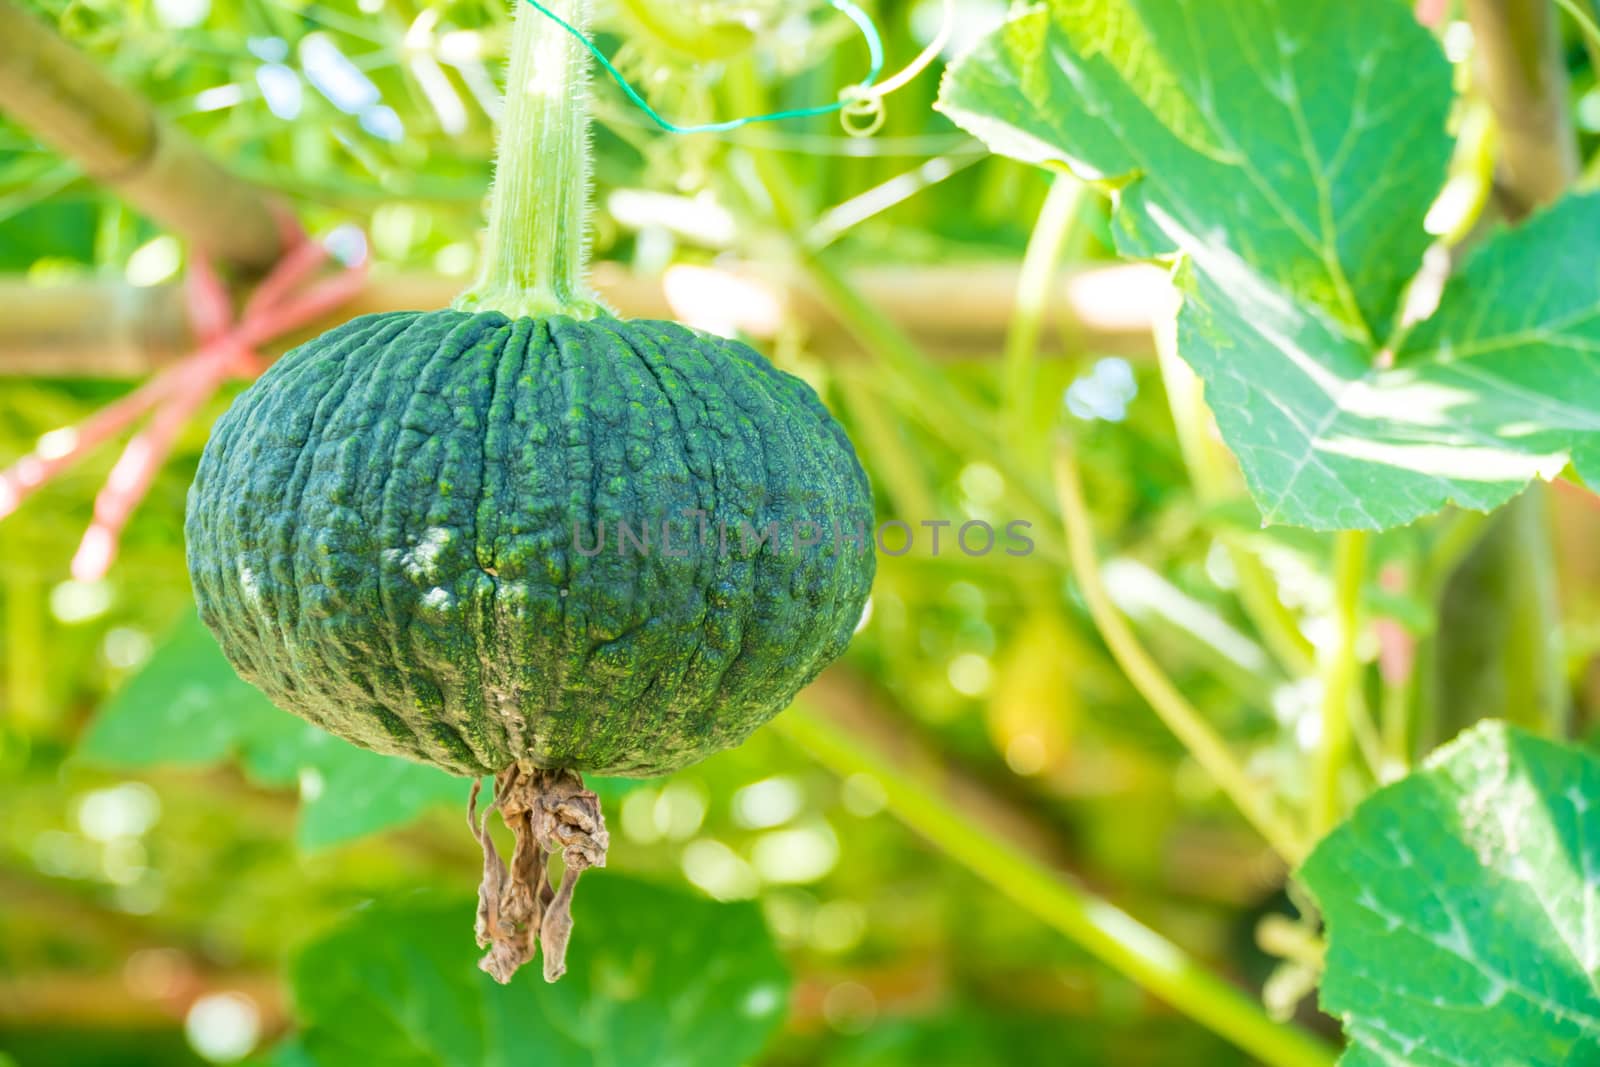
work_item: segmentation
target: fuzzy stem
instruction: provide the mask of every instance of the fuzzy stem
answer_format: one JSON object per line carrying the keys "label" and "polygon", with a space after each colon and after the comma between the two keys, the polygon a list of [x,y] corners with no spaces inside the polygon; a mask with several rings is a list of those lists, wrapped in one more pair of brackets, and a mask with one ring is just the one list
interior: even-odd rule
{"label": "fuzzy stem", "polygon": [[[513,318],[561,314],[590,319],[606,311],[587,281],[591,154],[588,125],[588,54],[574,37],[540,10],[518,0],[514,23],[509,70],[482,267],[477,281],[453,303],[458,310],[499,311]],[[547,0],[551,11],[580,31],[587,25],[588,0]]]}

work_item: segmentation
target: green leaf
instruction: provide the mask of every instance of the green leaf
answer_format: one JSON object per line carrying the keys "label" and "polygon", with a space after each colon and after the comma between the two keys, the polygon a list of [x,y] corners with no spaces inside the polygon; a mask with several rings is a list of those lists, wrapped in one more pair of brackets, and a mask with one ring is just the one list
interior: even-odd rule
{"label": "green leaf", "polygon": [[348,924],[303,951],[291,971],[304,1056],[312,1063],[329,1067],[371,1063],[394,1067],[473,1067],[537,1062],[543,1067],[649,1064],[653,1067],[736,1067],[751,1060],[785,1016],[789,978],[754,904],[720,904],[599,870],[585,877],[576,893],[568,975],[549,986],[530,967],[504,988],[478,970],[471,901],[418,894],[364,908]]}
{"label": "green leaf", "polygon": [[1428,241],[1421,222],[1443,179],[1451,148],[1444,125],[1451,97],[1449,67],[1428,33],[1394,0],[1258,0],[1242,4],[1197,5],[1186,0],[1057,0],[1046,9],[1024,14],[985,40],[950,72],[939,107],[1000,152],[1031,161],[1065,165],[1084,177],[1119,184],[1116,224],[1119,247],[1127,255],[1144,256],[1181,249],[1203,263],[1238,263],[1280,293],[1324,307],[1336,328],[1358,341],[1386,332],[1405,281],[1415,272]]}
{"label": "green leaf", "polygon": [[470,783],[436,769],[361,749],[306,723],[302,728],[297,751],[301,764],[296,776],[301,785],[303,802],[295,839],[305,849],[325,847],[409,822],[434,807],[465,808]]}
{"label": "green leaf", "polygon": [[[5,217],[6,240],[0,243],[0,270],[9,273],[26,273],[38,260],[47,258],[90,265],[95,264],[95,229],[100,206],[91,201],[77,198],[43,202]],[[34,179],[47,186],[55,180],[47,174]],[[0,152],[0,161],[8,154]]]}
{"label": "green leaf", "polygon": [[1505,502],[1535,477],[1555,477],[1571,459],[1586,478],[1600,478],[1600,276],[1591,235],[1600,231],[1600,198],[1573,198],[1545,215],[1488,242],[1446,290],[1436,313],[1398,341],[1392,367],[1378,356],[1393,334],[1402,295],[1428,241],[1421,222],[1442,181],[1451,146],[1443,125],[1451,97],[1449,69],[1430,35],[1394,0],[1275,0],[1204,7],[1179,0],[1061,1],[1015,18],[951,69],[939,106],[997,150],[1115,185],[1118,246],[1128,256],[1184,255],[1178,349],[1206,383],[1206,396],[1266,522],[1325,528],[1392,528],[1455,503],[1484,511]]}
{"label": "green leaf", "polygon": [[436,769],[360,749],[276,708],[260,693],[237,676],[198,617],[186,617],[137,675],[100,710],[78,748],[78,756],[88,762],[117,767],[140,767],[160,764],[207,765],[237,756],[253,779],[264,784],[299,786],[303,802],[296,838],[304,848],[324,847],[407,822],[436,805],[464,806],[468,783]]}
{"label": "green leaf", "polygon": [[1600,762],[1591,754],[1542,739],[1499,722],[1487,722],[1437,752],[1422,769],[1374,794],[1316,848],[1300,872],[1326,916],[1329,942],[1322,1007],[1342,1018],[1353,1045],[1343,1064],[1431,1067],[1515,1062],[1558,1065],[1597,1062],[1600,1050]]}
{"label": "green leaf", "polygon": [[122,767],[161,764],[200,765],[220,761],[230,756],[294,745],[302,733],[300,721],[280,711],[250,685],[238,677],[198,618],[187,615],[138,673],[103,705],[78,745],[77,756],[91,762]]}
{"label": "green leaf", "polygon": [[[1595,242],[1600,235],[1600,195],[1569,196],[1514,230],[1501,232],[1486,242],[1446,287],[1438,310],[1406,336],[1396,352],[1399,368],[1390,378],[1405,379],[1407,395],[1426,412],[1436,412],[1454,424],[1459,439],[1448,475],[1458,480],[1477,468],[1479,481],[1489,481],[1484,465],[1512,463],[1511,476],[1530,471],[1552,478],[1569,456],[1586,482],[1600,486],[1600,263]],[[1412,423],[1427,425],[1413,413]]]}
{"label": "green leaf", "polygon": [[1409,522],[1451,503],[1487,511],[1513,497],[1534,477],[1555,478],[1573,458],[1587,479],[1600,472],[1600,272],[1588,234],[1600,232],[1600,197],[1572,197],[1518,229],[1500,233],[1486,243],[1447,287],[1437,311],[1405,337],[1393,369],[1375,370],[1369,349],[1344,337],[1313,309],[1282,297],[1249,271],[1186,271],[1190,292],[1180,319],[1180,351],[1203,378],[1219,427],[1239,458],[1265,520],[1328,528],[1385,528]]}

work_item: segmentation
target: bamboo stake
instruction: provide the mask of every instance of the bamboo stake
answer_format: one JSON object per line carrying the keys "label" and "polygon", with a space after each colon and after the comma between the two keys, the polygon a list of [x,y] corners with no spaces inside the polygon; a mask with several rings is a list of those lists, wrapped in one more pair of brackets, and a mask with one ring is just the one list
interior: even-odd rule
{"label": "bamboo stake", "polygon": [[1579,157],[1569,113],[1566,75],[1555,7],[1550,0],[1467,0],[1466,13],[1473,30],[1481,88],[1493,111],[1502,142],[1498,190],[1513,220],[1560,197],[1579,171]]}
{"label": "bamboo stake", "polygon": [[[142,288],[107,280],[48,286],[0,278],[0,376],[25,375],[139,377],[171,362],[193,346],[179,285]],[[597,264],[593,278],[604,299],[629,317],[671,318],[768,341],[789,325],[800,324],[815,351],[844,359],[860,353],[859,344],[800,277],[746,265],[671,268],[661,279],[634,276],[615,264]],[[1017,278],[1017,265],[997,263],[954,267],[865,269],[852,275],[861,292],[918,340],[944,358],[990,359],[1000,353]],[[1149,353],[1151,317],[1166,281],[1156,268],[1118,265],[1061,273],[1049,292],[1051,334],[1044,350],[1142,355]],[[461,279],[422,274],[375,276],[353,302],[340,311],[339,322],[370,312],[446,307],[461,286]],[[330,321],[275,343],[273,355],[337,323]]]}
{"label": "bamboo stake", "polygon": [[50,147],[80,164],[89,178],[109,188],[144,213],[220,262],[250,272],[263,272],[278,259],[283,236],[263,190],[227,172],[184,135],[161,119],[147,101],[103,74],[95,64],[14,0],[0,0],[0,109]]}

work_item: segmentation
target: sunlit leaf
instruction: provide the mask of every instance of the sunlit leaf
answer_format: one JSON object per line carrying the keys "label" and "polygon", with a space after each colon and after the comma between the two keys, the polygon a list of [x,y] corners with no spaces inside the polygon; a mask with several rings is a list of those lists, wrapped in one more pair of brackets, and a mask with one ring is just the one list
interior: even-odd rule
{"label": "sunlit leaf", "polygon": [[1600,474],[1600,271],[1594,267],[1593,234],[1600,231],[1600,199],[1576,197],[1521,229],[1492,239],[1447,289],[1437,314],[1400,340],[1387,368],[1402,296],[1428,242],[1422,219],[1440,187],[1451,147],[1444,125],[1451,92],[1449,69],[1433,40],[1403,5],[1386,0],[1269,0],[1204,8],[1179,0],[1058,1],[1020,16],[986,39],[951,72],[940,102],[945,111],[1006,155],[1076,171],[1115,187],[1117,245],[1128,256],[1184,255],[1179,351],[1206,382],[1206,396],[1266,521],[1322,528],[1392,528],[1455,503],[1486,510],[1507,501],[1534,477],[1554,477],[1572,460],[1588,479]]}
{"label": "sunlit leaf", "polygon": [[1343,1063],[1395,1067],[1505,1063],[1567,1065],[1594,1062],[1600,1053],[1600,760],[1585,752],[1538,738],[1501,723],[1485,723],[1435,754],[1426,767],[1375,794],[1321,844],[1303,866],[1302,876],[1321,904],[1329,937],[1322,1007],[1342,1018],[1353,1046]]}
{"label": "sunlit leaf", "polygon": [[1188,270],[1189,296],[1180,320],[1180,350],[1208,383],[1207,398],[1240,461],[1265,520],[1329,528],[1387,528],[1436,511],[1449,502],[1485,511],[1506,502],[1534,477],[1554,478],[1573,459],[1588,478],[1595,478],[1600,430],[1600,269],[1576,262],[1592,255],[1592,234],[1600,231],[1600,197],[1574,197],[1529,223],[1490,239],[1447,288],[1439,310],[1405,337],[1393,369],[1375,370],[1371,349],[1344,336],[1314,309],[1271,288],[1248,269]]}
{"label": "sunlit leaf", "polygon": [[1403,6],[1388,0],[1273,0],[1206,7],[1180,0],[1058,0],[1046,9],[1034,9],[987,38],[950,73],[940,108],[1003,153],[1031,161],[1068,166],[1087,177],[1118,184],[1117,240],[1124,254],[1140,256],[1181,249],[1207,265],[1237,261],[1279,293],[1318,304],[1337,329],[1356,340],[1386,333],[1405,280],[1416,270],[1428,241],[1421,222],[1442,181],[1451,146],[1443,124],[1450,101],[1450,72],[1437,46]]}

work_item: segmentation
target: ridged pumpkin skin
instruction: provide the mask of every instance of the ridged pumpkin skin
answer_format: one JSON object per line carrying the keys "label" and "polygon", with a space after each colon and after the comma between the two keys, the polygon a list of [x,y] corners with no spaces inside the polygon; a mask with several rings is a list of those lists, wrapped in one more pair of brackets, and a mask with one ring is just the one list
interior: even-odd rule
{"label": "ridged pumpkin skin", "polygon": [[[189,495],[187,522],[188,563],[201,615],[238,671],[278,705],[352,742],[468,775],[496,773],[522,758],[544,767],[643,777],[667,772],[739,743],[843,651],[859,619],[873,576],[871,493],[850,443],[809,387],[745,346],[665,322],[521,318],[443,311],[363,316],[291,352],[242,395],[216,425]],[[619,552],[620,522],[650,529],[650,550]],[[795,522],[822,526],[822,544],[796,546]],[[776,521],[777,547],[746,541]],[[669,545],[661,545],[662,520],[671,520]]]}

